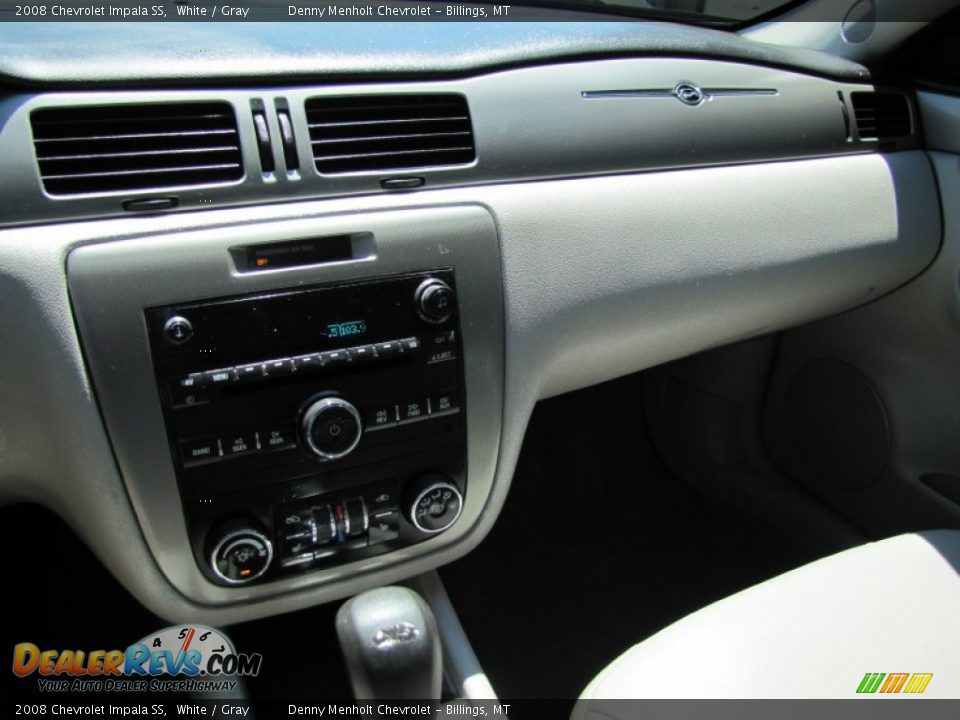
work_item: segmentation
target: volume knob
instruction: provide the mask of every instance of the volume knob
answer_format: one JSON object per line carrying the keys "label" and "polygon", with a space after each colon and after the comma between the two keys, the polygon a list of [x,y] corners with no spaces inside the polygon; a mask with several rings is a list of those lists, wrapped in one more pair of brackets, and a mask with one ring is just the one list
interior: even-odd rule
{"label": "volume knob", "polygon": [[361,439],[362,431],[362,422],[357,409],[350,403],[338,397],[325,397],[312,402],[304,411],[301,423],[302,434],[307,447],[323,460],[334,460],[344,457],[354,450]]}

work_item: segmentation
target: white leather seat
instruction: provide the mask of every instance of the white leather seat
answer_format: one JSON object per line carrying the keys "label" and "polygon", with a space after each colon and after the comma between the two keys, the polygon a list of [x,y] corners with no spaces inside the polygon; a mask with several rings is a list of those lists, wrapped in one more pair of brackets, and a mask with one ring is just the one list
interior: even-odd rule
{"label": "white leather seat", "polygon": [[[601,672],[582,694],[584,700],[634,698],[854,698],[865,673],[934,673],[922,697],[960,699],[960,531],[936,531],[904,535],[858,547],[794,570],[697,611],[630,649]],[[573,718],[621,718],[631,711],[625,704],[588,702],[577,704]]]}

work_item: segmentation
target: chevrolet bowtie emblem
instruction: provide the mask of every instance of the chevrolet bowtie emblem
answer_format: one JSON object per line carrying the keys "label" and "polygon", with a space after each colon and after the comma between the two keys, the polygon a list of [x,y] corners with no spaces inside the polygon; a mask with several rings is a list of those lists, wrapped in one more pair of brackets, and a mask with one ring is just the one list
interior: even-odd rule
{"label": "chevrolet bowtie emblem", "polygon": [[588,91],[582,91],[581,96],[585,99],[639,98],[669,99],[674,98],[686,105],[693,107],[699,106],[716,97],[777,96],[779,90],[767,88],[733,88],[729,87],[703,88],[694,83],[686,81],[680,81],[672,88],[634,89],[619,89]]}

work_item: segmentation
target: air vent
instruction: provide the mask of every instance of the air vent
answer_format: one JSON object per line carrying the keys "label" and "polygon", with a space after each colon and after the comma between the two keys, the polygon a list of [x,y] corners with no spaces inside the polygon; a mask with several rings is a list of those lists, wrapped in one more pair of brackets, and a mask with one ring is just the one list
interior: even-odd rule
{"label": "air vent", "polygon": [[390,95],[314,98],[307,101],[306,108],[312,146],[317,169],[321,174],[408,169],[467,164],[475,160],[475,149],[468,107],[464,97],[456,94],[430,94],[426,95]]}
{"label": "air vent", "polygon": [[911,116],[909,104],[906,96],[898,93],[854,92],[851,96],[858,133],[861,139],[884,139],[908,136],[911,134]]}
{"label": "air vent", "polygon": [[244,174],[235,116],[231,105],[224,102],[180,103],[48,108],[33,112],[31,117],[36,153],[45,190],[55,196],[122,191],[135,191],[236,181]]}

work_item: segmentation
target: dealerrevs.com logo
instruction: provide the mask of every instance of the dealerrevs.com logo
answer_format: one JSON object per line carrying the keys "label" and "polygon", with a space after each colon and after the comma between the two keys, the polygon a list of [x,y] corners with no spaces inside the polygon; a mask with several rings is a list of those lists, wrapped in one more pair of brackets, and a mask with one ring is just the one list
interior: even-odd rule
{"label": "dealerrevs.com logo", "polygon": [[220,692],[233,690],[237,684],[236,676],[257,676],[262,663],[262,656],[258,653],[249,654],[237,653],[231,641],[215,628],[195,626],[173,626],[147,636],[123,650],[43,650],[28,641],[14,646],[13,673],[22,678],[36,675],[40,691],[56,692],[98,692],[102,691],[157,692]]}

